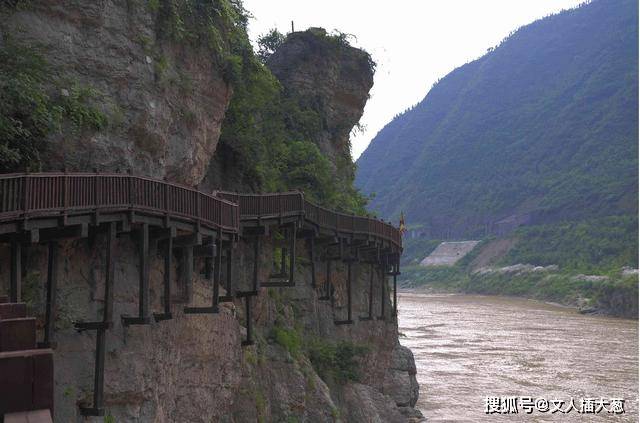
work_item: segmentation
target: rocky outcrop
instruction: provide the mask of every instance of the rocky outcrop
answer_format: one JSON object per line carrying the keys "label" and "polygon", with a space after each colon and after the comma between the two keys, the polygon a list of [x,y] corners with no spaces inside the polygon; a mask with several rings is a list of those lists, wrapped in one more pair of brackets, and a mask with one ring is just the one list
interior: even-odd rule
{"label": "rocky outcrop", "polygon": [[393,398],[398,407],[414,407],[418,399],[419,391],[419,387],[416,377],[416,370],[414,358],[410,349],[401,345],[397,345],[393,350],[392,359],[384,384],[384,392]]}
{"label": "rocky outcrop", "polygon": [[353,128],[360,120],[373,83],[374,66],[369,54],[362,50],[349,46],[341,36],[329,35],[321,28],[311,28],[307,31],[290,33],[284,42],[268,60],[267,65],[289,94],[295,96],[305,105],[321,112],[322,118],[322,127],[313,138],[320,149],[339,169],[339,175],[353,179],[353,169],[340,168],[341,159],[351,163],[349,135]]}
{"label": "rocky outcrop", "polygon": [[108,125],[99,131],[64,131],[51,137],[42,156],[45,169],[58,170],[65,166],[70,170],[93,170],[112,171],[129,169],[135,174],[163,178],[192,185],[200,182],[216,147],[223,118],[232,93],[210,51],[196,43],[174,42],[166,36],[170,29],[160,26],[157,11],[145,2],[122,0],[87,2],[63,0],[46,0],[3,11],[0,27],[2,37],[19,35],[20,43],[38,47],[51,67],[54,76],[62,82],[61,92],[52,92],[53,96],[66,95],[77,86],[87,87],[96,92],[95,103],[107,117]]}

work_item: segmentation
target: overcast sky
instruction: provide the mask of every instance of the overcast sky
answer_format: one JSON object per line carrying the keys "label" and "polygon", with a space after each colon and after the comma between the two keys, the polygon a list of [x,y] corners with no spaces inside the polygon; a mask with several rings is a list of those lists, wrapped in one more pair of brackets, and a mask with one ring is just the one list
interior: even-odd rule
{"label": "overcast sky", "polygon": [[362,153],[376,133],[397,114],[423,99],[432,84],[455,68],[484,54],[488,48],[496,45],[513,30],[546,15],[579,5],[583,0],[385,0],[244,0],[244,5],[255,18],[250,21],[249,32],[253,41],[273,27],[284,33],[290,32],[293,19],[296,31],[313,26],[325,27],[328,31],[335,29],[354,35],[353,44],[368,51],[378,64],[372,91],[361,122],[366,128],[365,132],[351,135],[354,160]]}

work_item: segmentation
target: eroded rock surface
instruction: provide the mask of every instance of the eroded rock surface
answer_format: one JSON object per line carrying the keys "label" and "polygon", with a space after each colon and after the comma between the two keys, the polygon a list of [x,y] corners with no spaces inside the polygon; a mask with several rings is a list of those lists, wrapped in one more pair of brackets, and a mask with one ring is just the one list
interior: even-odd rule
{"label": "eroded rock surface", "polygon": [[345,45],[337,37],[328,36],[323,28],[311,28],[307,31],[290,33],[284,42],[268,60],[268,66],[289,93],[303,100],[302,103],[321,111],[323,116],[322,129],[316,134],[314,140],[321,150],[338,169],[338,175],[353,178],[352,172],[343,161],[351,162],[350,152],[349,135],[353,128],[360,120],[373,83],[373,66],[370,56],[362,50]]}
{"label": "eroded rock surface", "polygon": [[107,117],[108,127],[100,130],[76,132],[67,129],[51,137],[43,156],[45,169],[59,170],[65,165],[70,170],[93,170],[110,171],[130,169],[135,174],[164,178],[192,185],[200,182],[216,147],[223,118],[232,93],[208,51],[191,43],[176,43],[167,38],[167,29],[158,25],[158,12],[144,2],[122,0],[81,2],[65,0],[32,1],[1,19],[0,28],[3,37],[12,36],[25,45],[38,47],[51,67],[53,75],[62,81],[64,93],[72,92],[75,87],[82,86],[97,91],[95,103]]}

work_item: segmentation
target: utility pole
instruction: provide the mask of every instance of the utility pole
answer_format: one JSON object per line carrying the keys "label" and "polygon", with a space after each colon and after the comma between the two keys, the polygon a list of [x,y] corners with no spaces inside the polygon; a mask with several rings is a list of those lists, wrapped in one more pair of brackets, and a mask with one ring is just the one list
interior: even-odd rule
{"label": "utility pole", "polygon": [[292,33],[295,32],[294,29],[294,22],[292,19],[291,24],[291,31]]}

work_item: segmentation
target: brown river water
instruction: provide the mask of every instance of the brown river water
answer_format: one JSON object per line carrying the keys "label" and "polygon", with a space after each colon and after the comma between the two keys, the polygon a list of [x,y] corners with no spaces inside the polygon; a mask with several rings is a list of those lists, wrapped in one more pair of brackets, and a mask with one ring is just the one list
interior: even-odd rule
{"label": "brown river water", "polygon": [[[417,406],[429,421],[479,422],[492,421],[595,421],[638,422],[638,321],[580,314],[572,309],[529,300],[502,297],[412,293],[399,293],[399,327],[402,344],[412,349],[415,358],[420,386],[420,396]],[[564,414],[537,411],[534,406],[533,414],[526,414],[518,402],[518,414],[485,414],[486,397],[524,397],[564,400],[561,410],[568,409],[572,397],[578,410],[582,398],[623,398],[625,414],[614,415],[603,411],[597,414],[580,414],[574,410]]]}

